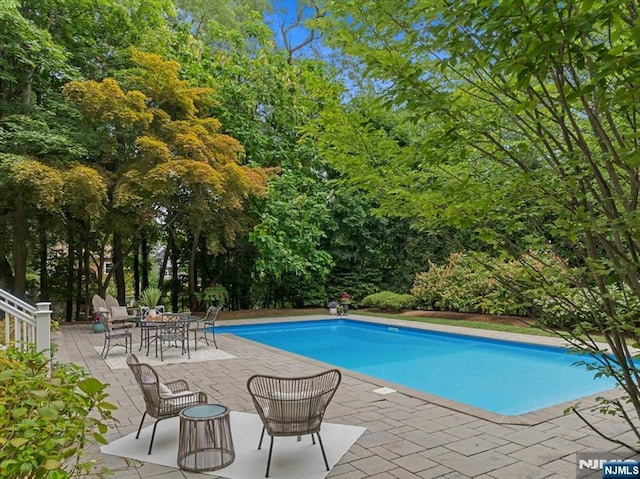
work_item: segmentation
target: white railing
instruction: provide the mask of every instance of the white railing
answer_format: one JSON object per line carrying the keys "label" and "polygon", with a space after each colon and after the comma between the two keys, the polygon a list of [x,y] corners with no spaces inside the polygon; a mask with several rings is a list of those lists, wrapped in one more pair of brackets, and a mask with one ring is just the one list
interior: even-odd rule
{"label": "white railing", "polygon": [[49,356],[51,344],[51,331],[50,327],[51,317],[50,302],[43,302],[37,303],[35,308],[27,303],[5,291],[0,288],[0,311],[4,311],[4,341],[0,340],[0,346],[13,345],[20,348],[26,348],[33,344],[38,351],[45,351]]}

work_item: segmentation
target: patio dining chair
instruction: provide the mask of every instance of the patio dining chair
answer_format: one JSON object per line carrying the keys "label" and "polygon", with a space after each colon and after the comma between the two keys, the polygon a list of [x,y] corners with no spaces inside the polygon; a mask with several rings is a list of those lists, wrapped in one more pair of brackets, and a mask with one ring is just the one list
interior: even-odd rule
{"label": "patio dining chair", "polygon": [[111,349],[117,346],[122,346],[125,348],[125,352],[132,352],[132,336],[131,329],[123,324],[119,326],[113,324],[112,319],[104,312],[99,311],[97,313],[104,328],[104,342],[102,352],[99,354],[105,359],[106,359]]}
{"label": "patio dining chair", "polygon": [[196,405],[207,404],[208,398],[204,392],[190,389],[187,381],[181,380],[163,383],[153,367],[144,363],[140,363],[136,355],[130,354],[127,358],[127,364],[132,372],[144,398],[145,404],[145,409],[135,438],[138,439],[145,419],[147,415],[151,416],[155,421],[149,445],[148,454],[151,454],[158,421],[178,416],[181,410],[187,407]]}
{"label": "patio dining chair", "polygon": [[159,347],[161,360],[164,361],[164,351],[171,347],[181,347],[181,354],[187,353],[190,360],[189,335],[190,313],[163,313],[161,322],[157,326],[155,338],[156,358]]}
{"label": "patio dining chair", "polygon": [[247,381],[247,387],[259,416],[263,424],[258,449],[262,446],[265,430],[270,437],[270,444],[265,477],[269,477],[274,437],[296,436],[311,435],[312,441],[315,446],[315,434],[318,440],[327,472],[330,470],[320,434],[321,425],[327,407],[334,395],[341,381],[341,374],[339,370],[333,369],[312,376],[287,378],[263,375],[254,375]]}
{"label": "patio dining chair", "polygon": [[212,340],[217,350],[218,347],[215,336],[215,323],[222,308],[215,306],[210,306],[207,310],[206,315],[201,320],[197,321],[196,325],[191,331],[194,335],[194,347],[197,352],[197,348],[198,342],[204,340],[207,346],[209,346],[209,342],[208,335],[211,335]]}

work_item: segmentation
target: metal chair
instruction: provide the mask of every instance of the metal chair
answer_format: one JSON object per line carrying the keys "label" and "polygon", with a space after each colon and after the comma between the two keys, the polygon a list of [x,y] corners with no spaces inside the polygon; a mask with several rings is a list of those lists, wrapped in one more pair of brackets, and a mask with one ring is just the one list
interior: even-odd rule
{"label": "metal chair", "polygon": [[[149,355],[151,343],[156,343],[158,330],[161,325],[161,320],[150,320],[149,318],[155,318],[159,316],[162,320],[164,312],[164,305],[157,305],[155,309],[156,314],[149,316],[150,310],[148,306],[140,306],[139,311],[139,325],[141,329],[141,340],[139,350],[140,352],[146,344],[146,355]],[[157,345],[156,347],[156,357],[157,355]]]}
{"label": "metal chair", "polygon": [[[158,324],[155,338],[156,352],[156,358],[159,347],[161,360],[164,361],[163,352],[170,347],[176,347],[180,344],[182,354],[187,353],[190,360],[189,337],[189,333],[190,313],[162,313],[162,321]],[[168,346],[163,345],[168,342]]]}
{"label": "metal chair", "polygon": [[[126,352],[132,352],[132,336],[131,329],[125,325],[118,326],[114,326],[111,320],[105,312],[98,311],[97,313],[104,328],[104,343],[102,351],[100,354],[104,359],[106,359],[110,350],[117,346],[124,346]],[[124,339],[124,345],[119,341]],[[113,340],[115,343],[111,344]]]}
{"label": "metal chair", "polygon": [[[215,323],[222,308],[215,306],[210,306],[207,311],[203,319],[197,322],[196,326],[191,330],[194,334],[194,347],[197,352],[197,345],[199,341],[204,340],[209,347],[209,341],[207,335],[211,334],[213,342],[216,348],[218,348],[215,337]],[[197,337],[199,333],[201,336]]]}
{"label": "metal chair", "polygon": [[341,381],[341,374],[339,370],[333,369],[313,376],[287,378],[262,375],[254,375],[247,381],[247,387],[259,416],[263,423],[263,427],[258,448],[260,450],[265,431],[271,437],[265,478],[269,476],[274,437],[311,435],[314,446],[315,444],[314,434],[317,435],[326,468],[329,472],[329,467],[320,434],[321,424],[327,407],[334,395]]}
{"label": "metal chair", "polygon": [[151,454],[157,425],[159,421],[177,416],[186,407],[207,404],[208,398],[204,392],[190,390],[187,382],[183,380],[162,383],[155,369],[148,364],[140,363],[135,355],[131,354],[127,357],[127,364],[133,374],[145,400],[145,410],[140,423],[136,437],[138,440],[146,414],[156,419],[149,446],[148,454]]}

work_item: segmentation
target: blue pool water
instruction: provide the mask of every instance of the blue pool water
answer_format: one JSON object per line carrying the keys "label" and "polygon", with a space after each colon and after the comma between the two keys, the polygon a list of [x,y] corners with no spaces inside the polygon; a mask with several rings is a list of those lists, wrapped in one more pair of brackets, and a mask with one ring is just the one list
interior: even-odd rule
{"label": "blue pool water", "polygon": [[307,321],[258,325],[217,327],[216,332],[232,334],[338,366],[500,414],[515,415],[529,412],[614,388],[616,383],[610,378],[593,379],[594,373],[573,364],[582,358],[567,353],[564,349],[480,338],[348,320],[330,320],[326,321]]}

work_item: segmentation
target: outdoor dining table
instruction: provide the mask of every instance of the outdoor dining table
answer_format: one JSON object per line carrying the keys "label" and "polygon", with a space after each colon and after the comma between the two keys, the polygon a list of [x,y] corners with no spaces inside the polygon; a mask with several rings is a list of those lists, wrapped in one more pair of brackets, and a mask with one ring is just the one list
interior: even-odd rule
{"label": "outdoor dining table", "polygon": [[[180,313],[164,313],[152,315],[148,315],[144,317],[139,316],[127,318],[124,320],[127,322],[136,324],[140,329],[141,333],[139,350],[140,352],[145,345],[147,357],[149,354],[151,343],[156,340],[155,336],[162,325],[168,321],[176,320],[192,322],[196,322],[202,320],[197,316],[191,315],[190,311]],[[189,334],[190,328],[187,329],[187,334]]]}

